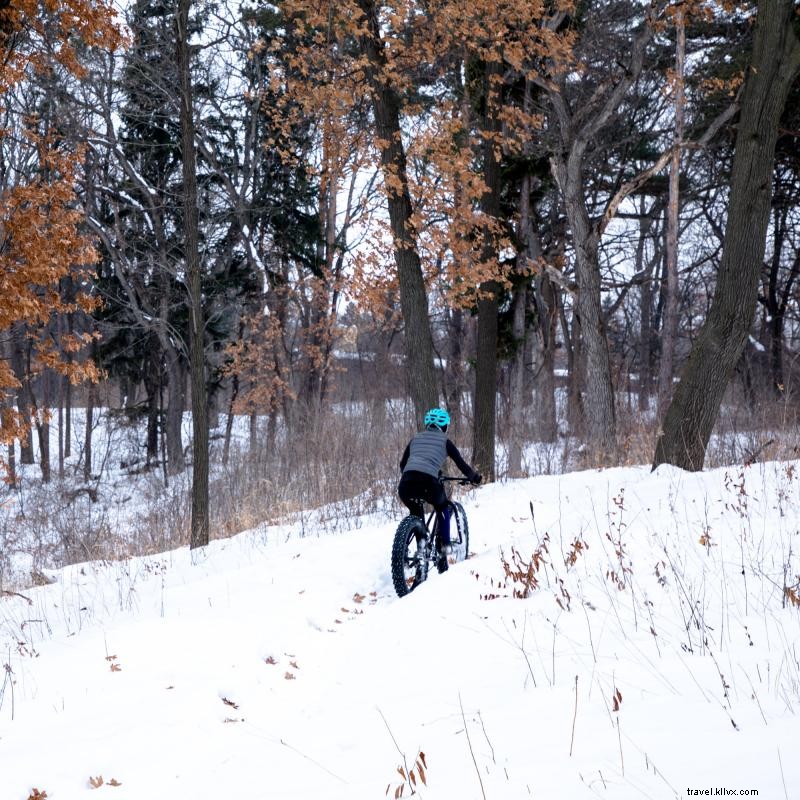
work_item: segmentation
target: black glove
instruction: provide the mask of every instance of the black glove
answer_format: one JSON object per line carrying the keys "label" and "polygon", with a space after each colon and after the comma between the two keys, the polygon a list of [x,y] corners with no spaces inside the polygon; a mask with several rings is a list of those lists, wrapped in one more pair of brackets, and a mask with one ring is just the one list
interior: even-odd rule
{"label": "black glove", "polygon": [[482,475],[476,472],[473,472],[472,476],[470,478],[471,483],[478,485],[482,482]]}

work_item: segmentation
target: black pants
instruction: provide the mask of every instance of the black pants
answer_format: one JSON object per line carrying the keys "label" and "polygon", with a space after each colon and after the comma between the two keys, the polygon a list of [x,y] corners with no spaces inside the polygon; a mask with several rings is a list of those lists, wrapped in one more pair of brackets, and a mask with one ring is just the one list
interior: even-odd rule
{"label": "black pants", "polygon": [[398,486],[398,494],[401,500],[409,509],[412,514],[424,519],[423,501],[429,503],[437,512],[441,542],[446,545],[450,542],[449,530],[450,516],[450,505],[442,484],[438,479],[429,474],[415,471],[409,471],[404,473]]}

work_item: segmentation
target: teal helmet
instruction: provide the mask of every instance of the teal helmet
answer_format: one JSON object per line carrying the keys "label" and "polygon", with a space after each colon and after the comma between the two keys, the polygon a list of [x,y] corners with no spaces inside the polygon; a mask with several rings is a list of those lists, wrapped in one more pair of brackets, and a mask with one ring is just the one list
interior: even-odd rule
{"label": "teal helmet", "polygon": [[426,429],[431,428],[437,428],[443,432],[447,431],[450,421],[450,416],[446,410],[438,408],[433,408],[426,412],[424,419],[424,426]]}

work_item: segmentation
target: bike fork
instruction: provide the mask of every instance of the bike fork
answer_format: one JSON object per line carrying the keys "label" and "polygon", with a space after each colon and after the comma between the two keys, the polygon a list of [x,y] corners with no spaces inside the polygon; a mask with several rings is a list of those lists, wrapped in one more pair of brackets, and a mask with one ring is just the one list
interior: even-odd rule
{"label": "bike fork", "polygon": [[424,581],[427,577],[430,541],[429,537],[422,535],[417,538],[417,578],[419,582]]}

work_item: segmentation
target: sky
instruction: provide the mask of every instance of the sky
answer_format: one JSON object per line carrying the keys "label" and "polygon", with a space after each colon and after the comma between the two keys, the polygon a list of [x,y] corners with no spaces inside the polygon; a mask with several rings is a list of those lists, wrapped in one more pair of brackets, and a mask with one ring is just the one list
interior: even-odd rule
{"label": "sky", "polygon": [[[380,514],[361,518],[351,531],[331,535],[313,524],[258,527],[191,553],[186,548],[147,558],[77,565],[47,573],[52,583],[0,601],[0,800],[87,798],[221,800],[225,798],[378,800],[386,796],[474,800],[577,798],[684,798],[696,796],[754,796],[776,800],[800,797],[800,761],[796,758],[800,693],[800,610],[783,590],[800,582],[800,478],[796,463],[769,463],[690,474],[671,468],[621,468],[524,479],[460,492],[470,523],[470,557],[399,600],[392,589],[388,560],[399,517]],[[540,564],[527,588],[512,574],[533,561]]]}

